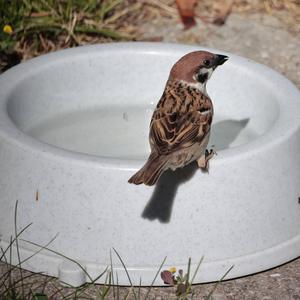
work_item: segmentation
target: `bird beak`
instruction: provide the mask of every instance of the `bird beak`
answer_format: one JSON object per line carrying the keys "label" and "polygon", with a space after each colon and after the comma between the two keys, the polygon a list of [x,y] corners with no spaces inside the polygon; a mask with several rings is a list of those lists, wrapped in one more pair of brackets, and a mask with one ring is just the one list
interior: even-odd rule
{"label": "bird beak", "polygon": [[229,58],[227,56],[223,55],[216,54],[215,63],[215,65],[216,67],[225,63]]}

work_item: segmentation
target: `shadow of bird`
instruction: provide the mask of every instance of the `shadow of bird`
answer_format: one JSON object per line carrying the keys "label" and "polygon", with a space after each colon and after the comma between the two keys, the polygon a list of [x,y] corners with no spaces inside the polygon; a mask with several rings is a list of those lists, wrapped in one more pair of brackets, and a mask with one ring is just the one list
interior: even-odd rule
{"label": "shadow of bird", "polygon": [[[170,222],[174,200],[176,196],[179,186],[191,179],[199,168],[195,162],[194,162],[181,169],[178,169],[174,171],[168,170],[162,175],[157,183],[153,192],[142,214],[142,217],[152,221],[157,219],[162,223],[166,223]],[[228,148],[236,139],[243,129],[247,126],[249,119],[248,118],[240,120],[226,120],[213,124],[212,129],[212,145],[214,142],[216,151]]]}

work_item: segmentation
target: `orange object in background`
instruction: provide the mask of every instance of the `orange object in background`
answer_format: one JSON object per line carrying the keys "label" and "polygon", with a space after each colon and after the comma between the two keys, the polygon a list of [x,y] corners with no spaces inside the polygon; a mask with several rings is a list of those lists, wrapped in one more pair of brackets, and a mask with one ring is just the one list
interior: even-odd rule
{"label": "orange object in background", "polygon": [[181,19],[186,29],[190,28],[196,25],[195,14],[195,7],[197,3],[197,0],[176,0],[176,2]]}

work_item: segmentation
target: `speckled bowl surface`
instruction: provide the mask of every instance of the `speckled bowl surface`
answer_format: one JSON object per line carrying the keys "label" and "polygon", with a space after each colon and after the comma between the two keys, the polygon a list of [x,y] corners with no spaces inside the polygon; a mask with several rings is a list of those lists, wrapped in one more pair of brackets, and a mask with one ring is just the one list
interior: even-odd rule
{"label": "speckled bowl surface", "polygon": [[[208,93],[213,100],[215,113],[210,144],[218,153],[211,161],[209,174],[203,173],[193,164],[175,172],[166,172],[155,187],[128,185],[127,180],[145,161],[149,153],[148,134],[149,122],[154,108],[162,93],[170,68],[178,58],[189,52],[204,48],[195,46],[153,43],[120,43],[82,47],[61,51],[36,58],[15,67],[0,76],[0,245],[6,247],[14,230],[14,206],[18,199],[18,229],[34,222],[22,235],[22,239],[43,245],[58,234],[49,247],[80,262],[93,279],[110,263],[110,251],[114,247],[124,260],[134,283],[150,285],[163,258],[167,256],[165,267],[186,268],[188,257],[192,257],[192,270],[203,255],[204,261],[194,281],[201,282],[219,280],[230,266],[235,266],[226,278],[241,276],[270,268],[299,256],[300,250],[300,94],[296,87],[284,77],[271,69],[244,58],[217,50],[210,51],[229,56],[229,61],[215,71],[208,84]],[[44,249],[26,262],[22,267],[35,271],[44,271],[76,286],[89,279],[75,265]],[[120,284],[129,284],[120,261],[113,255],[114,270],[118,272]],[[27,242],[20,242],[20,255],[25,258],[39,248]],[[158,277],[155,285],[164,284]]]}

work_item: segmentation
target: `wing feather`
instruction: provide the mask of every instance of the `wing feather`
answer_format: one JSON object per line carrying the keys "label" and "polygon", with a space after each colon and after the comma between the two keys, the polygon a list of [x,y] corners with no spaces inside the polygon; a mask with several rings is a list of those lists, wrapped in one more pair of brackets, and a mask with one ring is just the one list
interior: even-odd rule
{"label": "wing feather", "polygon": [[207,113],[204,114],[198,111],[193,111],[185,114],[171,113],[161,113],[153,118],[150,127],[150,139],[151,147],[155,149],[159,154],[166,155],[171,153],[191,146],[197,142],[201,142],[209,131],[212,115]]}

